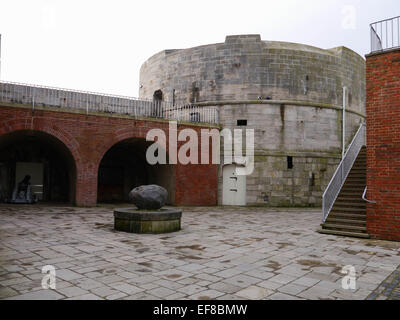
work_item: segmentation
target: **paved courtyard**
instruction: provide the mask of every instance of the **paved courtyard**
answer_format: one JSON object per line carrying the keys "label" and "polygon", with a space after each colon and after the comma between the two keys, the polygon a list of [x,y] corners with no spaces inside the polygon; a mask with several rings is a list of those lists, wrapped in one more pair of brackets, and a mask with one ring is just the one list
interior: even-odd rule
{"label": "paved courtyard", "polygon": [[[222,208],[185,208],[182,219],[183,230],[177,233],[158,235],[139,235],[113,231],[113,207],[83,208],[52,206],[0,206],[0,299],[17,299],[285,299],[384,299],[396,297],[396,294],[384,294],[385,288],[394,289],[397,268],[400,264],[400,243],[383,241],[345,238],[319,234],[315,231],[320,223],[320,210],[314,209]],[[46,290],[42,288],[42,268],[45,264],[56,267],[56,290]],[[356,270],[356,290],[342,290],[342,267],[352,265]]]}

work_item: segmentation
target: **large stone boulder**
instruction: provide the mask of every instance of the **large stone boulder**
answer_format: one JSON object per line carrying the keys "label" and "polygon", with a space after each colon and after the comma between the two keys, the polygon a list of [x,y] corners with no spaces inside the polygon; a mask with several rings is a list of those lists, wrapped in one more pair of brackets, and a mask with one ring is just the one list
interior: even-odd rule
{"label": "large stone boulder", "polygon": [[149,210],[154,210],[159,209],[164,206],[167,200],[168,194],[167,190],[161,186],[155,185],[147,185],[145,186],[141,186],[134,189],[129,193],[129,197],[130,201],[138,207],[138,209]]}

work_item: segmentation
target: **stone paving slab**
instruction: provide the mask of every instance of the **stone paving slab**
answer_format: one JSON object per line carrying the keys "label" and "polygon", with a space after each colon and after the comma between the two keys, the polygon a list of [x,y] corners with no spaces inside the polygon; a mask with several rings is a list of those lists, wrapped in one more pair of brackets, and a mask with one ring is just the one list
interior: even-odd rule
{"label": "stone paving slab", "polygon": [[[179,232],[160,235],[141,235],[118,232],[113,229],[113,206],[86,208],[36,205],[32,206],[17,206],[0,205],[0,299],[105,299],[109,300],[122,299],[220,299],[224,300],[299,299],[400,299],[399,282],[400,244],[395,242],[348,238],[320,234],[316,232],[321,220],[320,209],[287,209],[220,207],[204,208],[183,208],[182,225],[183,229]],[[41,271],[44,265],[53,265],[56,269],[56,290],[44,290],[41,285],[43,275]],[[356,268],[357,285],[355,290],[344,290],[341,285],[344,275],[341,271],[347,264]]]}

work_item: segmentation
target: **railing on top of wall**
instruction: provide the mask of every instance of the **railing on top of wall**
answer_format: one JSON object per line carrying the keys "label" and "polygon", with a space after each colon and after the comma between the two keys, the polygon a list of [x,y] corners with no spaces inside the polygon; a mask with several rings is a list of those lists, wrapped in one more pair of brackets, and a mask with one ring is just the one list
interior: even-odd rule
{"label": "railing on top of wall", "polygon": [[194,104],[177,105],[166,101],[155,101],[124,96],[112,95],[90,92],[65,89],[50,87],[33,85],[11,82],[0,81],[0,102],[29,105],[33,108],[40,106],[82,110],[88,114],[92,112],[96,112],[122,114],[138,117],[158,118],[163,119],[198,123],[217,124],[219,123],[217,107],[201,107]]}
{"label": "railing on top of wall", "polygon": [[331,180],[323,195],[322,204],[322,209],[323,215],[322,220],[323,224],[326,220],[340,192],[341,189],[345,182],[347,177],[350,172],[357,157],[361,149],[366,143],[366,133],[365,124],[361,124],[357,132],[347,150],[344,156]]}
{"label": "railing on top of wall", "polygon": [[393,49],[400,48],[400,16],[380,21],[370,24],[371,32],[371,52],[373,53]]}

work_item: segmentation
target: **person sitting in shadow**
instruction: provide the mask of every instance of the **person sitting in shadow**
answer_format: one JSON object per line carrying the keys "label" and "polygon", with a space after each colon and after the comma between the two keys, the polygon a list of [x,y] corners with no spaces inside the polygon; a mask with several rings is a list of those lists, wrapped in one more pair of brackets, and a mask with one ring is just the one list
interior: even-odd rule
{"label": "person sitting in shadow", "polygon": [[24,197],[27,194],[29,186],[30,186],[30,181],[31,177],[30,175],[26,175],[22,181],[18,183],[18,189],[17,193],[18,195],[22,195],[21,192],[23,192]]}

